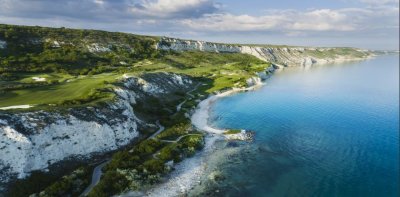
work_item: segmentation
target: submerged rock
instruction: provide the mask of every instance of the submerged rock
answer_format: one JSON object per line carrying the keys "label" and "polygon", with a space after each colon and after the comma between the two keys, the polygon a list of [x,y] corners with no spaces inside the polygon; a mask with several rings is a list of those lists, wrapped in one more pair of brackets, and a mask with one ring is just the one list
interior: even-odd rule
{"label": "submerged rock", "polygon": [[211,172],[208,176],[209,179],[217,182],[225,180],[225,176],[219,171],[215,171]]}

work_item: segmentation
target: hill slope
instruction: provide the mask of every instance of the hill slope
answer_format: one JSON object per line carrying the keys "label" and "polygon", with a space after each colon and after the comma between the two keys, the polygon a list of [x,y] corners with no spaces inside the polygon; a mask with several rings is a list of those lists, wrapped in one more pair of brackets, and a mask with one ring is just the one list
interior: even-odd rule
{"label": "hill slope", "polygon": [[[24,196],[44,190],[50,193],[56,191],[57,195],[67,194],[74,190],[78,194],[83,188],[72,188],[77,180],[66,182],[61,178],[66,172],[57,173],[56,169],[65,167],[64,163],[71,161],[87,166],[90,161],[109,152],[119,150],[107,167],[107,173],[95,190],[100,193],[105,192],[105,186],[116,177],[124,181],[111,191],[110,195],[118,193],[133,184],[133,179],[142,185],[157,183],[160,177],[168,172],[166,163],[172,160],[177,163],[202,147],[202,135],[191,126],[188,116],[200,100],[206,98],[208,94],[234,87],[245,87],[259,82],[260,78],[267,78],[275,69],[285,66],[306,66],[314,64],[366,58],[372,54],[366,51],[350,48],[321,48],[266,46],[247,46],[165,38],[90,30],[82,30],[0,25],[0,156],[0,181],[5,184],[27,176],[36,170],[50,169],[50,173],[41,174],[40,179],[50,181],[36,182],[37,174],[21,182],[17,181],[10,191],[16,196]],[[157,120],[167,128],[154,139],[147,139],[158,127]],[[173,145],[161,141],[179,138],[184,139]],[[137,174],[130,178],[133,169]],[[55,187],[50,180],[57,180]],[[189,133],[196,134],[182,138]],[[160,156],[154,157],[157,152]]]}

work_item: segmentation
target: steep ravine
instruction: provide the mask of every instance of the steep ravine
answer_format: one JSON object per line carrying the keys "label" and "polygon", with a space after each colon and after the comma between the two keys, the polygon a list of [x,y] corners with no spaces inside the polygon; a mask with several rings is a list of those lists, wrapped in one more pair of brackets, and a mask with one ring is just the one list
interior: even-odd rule
{"label": "steep ravine", "polygon": [[96,154],[100,154],[114,150],[126,145],[140,135],[138,127],[156,127],[153,122],[147,122],[138,118],[133,107],[137,101],[144,101],[150,97],[169,97],[177,91],[189,91],[193,82],[189,77],[168,73],[151,73],[139,77],[123,76],[121,80],[122,84],[114,89],[117,98],[113,101],[94,107],[81,107],[71,108],[66,111],[50,111],[14,112],[0,111],[0,133],[4,133],[0,137],[0,181],[4,183],[16,177],[21,178],[26,177],[33,170],[45,170],[51,165],[66,159],[87,159]]}

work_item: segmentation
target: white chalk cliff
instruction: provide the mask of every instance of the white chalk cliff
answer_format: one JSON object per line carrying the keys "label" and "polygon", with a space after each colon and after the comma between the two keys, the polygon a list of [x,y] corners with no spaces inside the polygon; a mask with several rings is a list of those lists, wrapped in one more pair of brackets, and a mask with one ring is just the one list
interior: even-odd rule
{"label": "white chalk cliff", "polygon": [[[163,37],[157,45],[156,49],[166,50],[183,51],[194,50],[223,53],[242,53],[252,55],[262,60],[276,64],[278,66],[282,65],[285,66],[308,66],[314,64],[322,64],[339,62],[351,60],[362,59],[369,57],[372,54],[367,51],[354,48],[326,48],[304,47],[294,47],[272,46],[254,46],[236,45],[215,43],[200,41],[194,41]],[[343,49],[352,53],[342,53]]]}
{"label": "white chalk cliff", "polygon": [[123,86],[113,89],[118,98],[114,100],[97,107],[88,107],[72,108],[65,112],[59,111],[50,112],[42,111],[9,113],[6,111],[0,111],[0,182],[6,182],[12,177],[22,178],[29,174],[32,170],[42,170],[47,168],[52,164],[68,159],[86,159],[97,153],[102,153],[115,150],[129,143],[140,134],[138,130],[139,125],[149,125],[149,124],[137,118],[132,106],[136,104],[136,100],[145,100],[146,95],[150,95],[159,97],[166,96],[180,90],[190,89],[192,82],[188,77],[169,73],[158,73],[156,74],[149,74],[143,78],[126,76],[122,77]]}

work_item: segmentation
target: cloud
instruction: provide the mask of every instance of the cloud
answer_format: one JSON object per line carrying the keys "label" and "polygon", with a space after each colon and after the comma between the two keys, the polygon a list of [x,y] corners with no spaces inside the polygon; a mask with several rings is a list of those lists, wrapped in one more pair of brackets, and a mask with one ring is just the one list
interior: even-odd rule
{"label": "cloud", "polygon": [[120,19],[144,19],[155,18],[159,19],[184,18],[189,18],[200,17],[204,14],[217,12],[219,6],[211,0],[138,0],[134,1],[130,0],[47,0],[34,1],[30,0],[0,0],[0,16],[15,17],[38,18],[61,18],[85,20],[97,20],[110,21]]}
{"label": "cloud", "polygon": [[386,27],[398,27],[398,22],[397,18],[399,9],[395,7],[387,7],[383,8],[354,8],[338,9],[334,10],[330,9],[317,9],[303,12],[298,10],[270,10],[266,14],[261,16],[241,15],[233,15],[229,13],[217,14],[208,14],[201,18],[193,19],[186,19],[182,21],[182,24],[192,29],[196,29],[200,31],[266,31],[285,32],[292,31],[298,34],[302,31],[315,31],[319,32],[328,31],[337,31],[341,32],[352,31],[356,31],[364,29],[370,29]]}
{"label": "cloud", "polygon": [[393,4],[397,4],[397,5],[399,4],[399,0],[359,0],[360,2],[373,5],[380,5]]}
{"label": "cloud", "polygon": [[213,0],[99,0],[34,0],[0,0],[0,22],[13,23],[25,20],[35,24],[43,25],[43,21],[57,21],[57,23],[76,24],[83,26],[106,26],[117,23],[124,27],[130,25],[132,30],[167,31],[192,31],[213,32],[236,31],[240,32],[253,31],[284,32],[288,35],[293,35],[311,31],[319,32],[336,31],[341,32],[383,28],[398,27],[398,6],[387,6],[397,0],[356,0],[369,4],[379,4],[385,6],[370,6],[363,8],[321,9],[305,10],[269,10],[260,16],[245,14],[239,15],[227,12],[222,12],[221,6]]}
{"label": "cloud", "polygon": [[[298,38],[310,40],[317,38],[321,40],[339,38],[359,40],[363,43],[373,37],[376,40],[391,40],[385,43],[398,43],[399,15],[399,9],[398,0],[342,0],[341,2],[352,2],[341,5],[339,9],[318,8],[300,9],[283,9],[275,10],[269,9],[265,12],[265,7],[256,7],[263,4],[252,1],[246,2],[252,11],[245,12],[246,9],[236,8],[230,1],[224,0],[226,5],[220,4],[215,0],[0,0],[0,23],[27,25],[39,25],[44,26],[100,29],[114,31],[130,32],[144,34],[173,36],[178,37],[202,39],[229,39],[233,42],[245,42],[255,37],[262,38],[270,36],[284,38],[283,41]],[[267,4],[274,8],[275,3],[271,2]],[[346,8],[345,4],[357,7],[350,7]]]}
{"label": "cloud", "polygon": [[208,0],[184,0],[186,1],[178,0],[167,0],[147,1],[143,0],[141,3],[137,3],[131,8],[131,12],[136,16],[158,18],[186,18],[201,17],[202,15],[216,12],[218,9],[218,5],[213,2],[214,1]]}
{"label": "cloud", "polygon": [[32,1],[26,0],[0,0],[0,16],[9,17],[14,17],[32,19],[50,19],[48,18],[57,19],[62,18],[68,20],[74,19],[87,21],[100,20],[111,20],[117,18],[123,18],[128,16],[128,11],[126,8],[126,2],[121,0],[112,1],[100,0],[83,0],[79,1],[75,0],[42,0],[38,1],[36,0]]}

